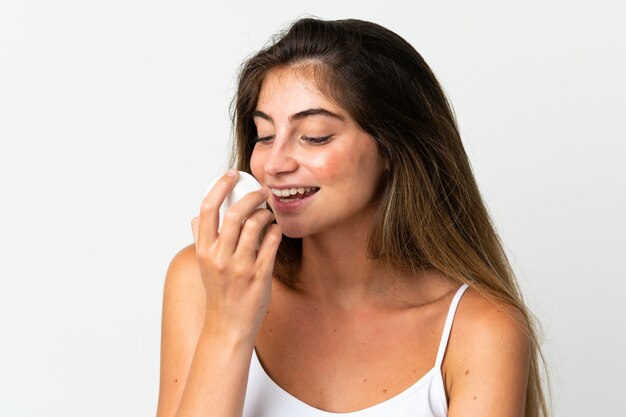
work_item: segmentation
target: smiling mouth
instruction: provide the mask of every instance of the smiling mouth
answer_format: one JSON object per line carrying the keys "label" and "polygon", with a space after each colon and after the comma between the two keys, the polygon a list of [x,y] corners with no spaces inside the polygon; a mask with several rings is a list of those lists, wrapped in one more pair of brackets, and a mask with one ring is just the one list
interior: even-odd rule
{"label": "smiling mouth", "polygon": [[280,202],[285,203],[296,201],[308,197],[313,194],[319,191],[320,187],[299,187],[301,188],[279,189],[271,189],[271,192],[278,198]]}

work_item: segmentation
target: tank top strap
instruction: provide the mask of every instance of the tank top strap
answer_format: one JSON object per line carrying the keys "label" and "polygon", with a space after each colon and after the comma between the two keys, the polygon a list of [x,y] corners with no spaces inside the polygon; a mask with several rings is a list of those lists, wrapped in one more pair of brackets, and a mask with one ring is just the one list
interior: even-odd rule
{"label": "tank top strap", "polygon": [[442,364],[453,322],[455,313],[459,302],[461,297],[465,291],[468,287],[468,284],[463,284],[457,291],[452,300],[448,311],[437,355],[435,364],[435,368],[440,368]]}

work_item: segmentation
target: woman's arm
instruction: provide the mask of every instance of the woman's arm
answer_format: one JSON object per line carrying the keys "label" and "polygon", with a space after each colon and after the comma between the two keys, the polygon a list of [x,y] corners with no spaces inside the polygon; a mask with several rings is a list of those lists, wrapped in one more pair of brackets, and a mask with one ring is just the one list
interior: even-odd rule
{"label": "woman's arm", "polygon": [[202,328],[205,303],[204,289],[196,259],[194,244],[186,247],[176,254],[170,264],[166,275],[163,296],[161,339],[161,357],[159,398],[157,412],[157,417],[171,417],[175,415],[184,389],[196,345]]}
{"label": "woman's arm", "polygon": [[262,229],[274,219],[270,211],[256,208],[269,196],[268,190],[256,191],[248,194],[228,209],[221,229],[218,234],[219,208],[237,180],[237,174],[230,171],[216,183],[203,201],[199,216],[192,221],[195,245],[180,252],[173,260],[168,269],[164,291],[160,391],[157,417],[182,417],[208,415],[215,417],[240,417],[242,413],[249,367],[255,340],[269,305],[273,264],[282,235],[277,224],[270,225],[260,245],[256,250]]}
{"label": "woman's arm", "polygon": [[519,324],[513,317],[522,320],[519,311],[512,307],[496,306],[485,299],[475,301],[479,296],[461,308],[466,307],[460,314],[466,318],[462,322],[454,320],[458,331],[456,341],[451,338],[451,343],[457,342],[451,369],[450,399],[448,417],[524,417],[524,412],[530,355],[530,340],[525,331],[526,327]]}
{"label": "woman's arm", "polygon": [[[219,335],[211,333],[211,329],[204,326],[205,300],[204,289],[196,258],[194,245],[190,245],[179,252],[173,259],[167,271],[164,290],[161,337],[161,355],[160,384],[157,417],[169,417],[186,415],[192,412],[199,412],[203,415],[228,415],[225,410],[236,410],[235,415],[240,415],[247,378],[248,368],[252,352],[250,348],[242,344],[230,343]],[[184,391],[186,396],[186,406],[179,409]],[[203,401],[195,401],[194,397],[204,396]]]}

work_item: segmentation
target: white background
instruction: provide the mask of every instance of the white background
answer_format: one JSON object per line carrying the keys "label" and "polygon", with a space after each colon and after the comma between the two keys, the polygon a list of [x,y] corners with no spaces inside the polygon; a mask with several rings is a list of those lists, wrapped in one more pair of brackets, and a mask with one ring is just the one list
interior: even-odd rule
{"label": "white background", "polygon": [[270,35],[297,17],[310,14],[329,19],[352,17],[375,21],[400,34],[418,49],[439,77],[457,112],[464,142],[483,194],[517,272],[528,302],[545,327],[544,347],[554,382],[555,416],[616,416],[623,412],[625,363],[624,309],[626,226],[625,165],[626,55],[625,2],[615,1],[471,1],[407,2],[315,1],[309,6],[286,1],[236,2],[224,6],[208,1],[74,0],[0,0],[0,416],[154,416],[158,391],[161,296],[166,269],[175,252],[193,241],[190,225],[208,183],[225,169],[230,127],[228,108],[239,63],[266,42]]}

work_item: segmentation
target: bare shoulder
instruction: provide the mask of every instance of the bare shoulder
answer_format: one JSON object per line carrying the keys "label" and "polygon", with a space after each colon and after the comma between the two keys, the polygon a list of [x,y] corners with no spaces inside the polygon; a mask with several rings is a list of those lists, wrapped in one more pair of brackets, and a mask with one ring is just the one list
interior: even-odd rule
{"label": "bare shoulder", "polygon": [[195,252],[195,245],[191,244],[185,247],[175,254],[168,267],[165,280],[163,296],[161,336],[161,358],[159,396],[157,417],[173,416],[178,406],[190,367],[193,355],[202,326],[205,307],[204,287],[202,283]]}
{"label": "bare shoulder", "polygon": [[178,297],[184,297],[185,304],[200,311],[204,311],[205,303],[204,287],[202,281],[196,257],[195,244],[190,244],[175,254],[168,267],[164,288],[164,297],[171,296],[173,302],[181,301]]}
{"label": "bare shoulder", "polygon": [[169,265],[166,275],[163,294],[163,304],[162,331],[166,337],[170,332],[175,332],[179,343],[193,343],[194,347],[201,328],[205,304],[205,293],[195,252],[195,245],[191,244],[180,250],[173,258]]}
{"label": "bare shoulder", "polygon": [[513,305],[493,300],[472,288],[468,288],[462,297],[456,312],[454,322],[454,332],[458,339],[463,341],[463,345],[471,344],[472,340],[484,338],[492,342],[502,341],[501,343],[520,345],[525,345],[529,344],[527,323],[521,311]]}
{"label": "bare shoulder", "polygon": [[531,351],[531,343],[528,326],[523,314],[518,308],[512,305],[494,301],[469,287],[462,297],[456,313],[444,364],[444,373],[450,402],[449,417],[459,415],[462,409],[465,416],[483,415],[522,416],[523,412]]}

